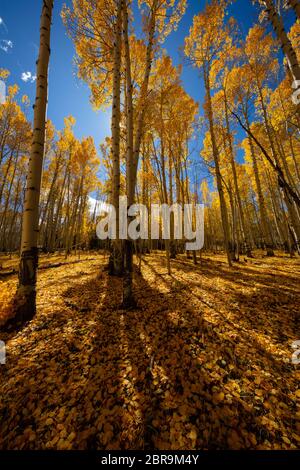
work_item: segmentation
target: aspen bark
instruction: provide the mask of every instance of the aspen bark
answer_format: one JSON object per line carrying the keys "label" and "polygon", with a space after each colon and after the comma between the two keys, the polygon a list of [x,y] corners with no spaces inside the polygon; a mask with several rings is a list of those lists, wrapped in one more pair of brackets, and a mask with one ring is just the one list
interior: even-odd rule
{"label": "aspen bark", "polygon": [[[171,207],[173,204],[173,163],[172,152],[170,142],[169,145],[169,177],[169,201]],[[170,215],[170,258],[175,260],[176,256],[176,248],[174,238],[174,215],[173,210]]]}
{"label": "aspen bark", "polygon": [[233,153],[233,149],[231,137],[231,133],[228,112],[228,106],[226,94],[224,89],[224,98],[225,116],[227,132],[227,137],[229,145],[229,149],[230,163],[232,171],[234,186],[237,202],[240,219],[240,223],[242,231],[242,236],[244,245],[246,253],[250,258],[252,255],[250,245],[247,238],[247,234],[244,215],[239,188],[235,162]]}
{"label": "aspen bark", "polygon": [[[144,77],[141,89],[139,102],[140,108],[138,116],[135,141],[133,144],[133,117],[132,94],[132,89],[130,65],[130,55],[128,37],[128,19],[127,4],[124,8],[123,23],[125,38],[125,50],[127,94],[127,161],[126,166],[128,182],[127,180],[128,205],[130,206],[133,202],[136,183],[140,148],[142,137],[144,121],[144,115],[150,74],[152,65],[155,28],[155,20],[157,0],[154,0],[153,6],[151,11],[150,26],[146,56],[146,64]],[[133,248],[131,240],[126,240],[126,275],[124,280],[123,295],[123,302],[125,306],[134,306],[135,303],[132,292],[132,266]]]}
{"label": "aspen bark", "polygon": [[284,227],[281,224],[280,216],[280,212],[278,206],[278,202],[276,198],[276,195],[269,170],[263,161],[263,165],[267,181],[271,204],[274,217],[274,221],[277,233],[281,244],[283,244],[287,241],[285,235],[284,231]]}
{"label": "aspen bark", "polygon": [[24,320],[29,319],[35,314],[36,308],[35,302],[36,296],[36,287],[38,260],[38,246],[37,248],[39,229],[39,203],[45,141],[45,132],[48,85],[48,68],[50,56],[50,39],[51,23],[53,7],[53,0],[43,0],[43,3],[40,26],[40,38],[39,55],[37,63],[37,71],[36,98],[34,108],[34,116],[33,135],[25,193],[24,210],[22,224],[21,251],[21,256],[19,270],[19,282],[16,299],[16,319]]}
{"label": "aspen bark", "polygon": [[[187,167],[187,159],[184,160],[184,165],[186,180],[186,194],[187,204],[189,204],[191,203],[190,196],[190,192],[188,176]],[[196,265],[197,263],[197,257],[196,250],[192,250],[193,263]],[[192,212],[191,217],[191,224],[193,227],[194,223],[194,217]],[[194,226],[193,228],[195,228]]]}
{"label": "aspen bark", "polygon": [[[168,197],[166,177],[165,162],[165,149],[164,134],[163,111],[163,98],[161,95],[160,112],[161,127],[160,130],[160,142],[161,146],[160,159],[161,174],[162,190],[162,199],[163,203],[168,204]],[[166,252],[167,266],[168,274],[171,275],[170,252],[170,240],[165,238],[164,243]]]}
{"label": "aspen bark", "polygon": [[[128,34],[128,14],[126,1],[125,0],[123,10],[123,30],[124,38],[126,81],[126,126],[127,130],[126,173],[126,187],[128,208],[134,203],[135,187],[133,142],[133,112],[132,89],[131,66],[130,48]],[[129,308],[134,307],[136,304],[133,294],[133,241],[128,238],[125,242],[125,274],[123,284],[123,306]],[[127,216],[127,224],[129,225],[131,218]]]}
{"label": "aspen bark", "polygon": [[227,209],[224,194],[219,163],[219,154],[215,137],[215,132],[214,127],[212,106],[211,99],[211,93],[208,72],[204,71],[204,78],[207,100],[208,117],[212,146],[216,175],[217,185],[220,203],[221,214],[224,237],[224,241],[225,249],[229,266],[232,266],[229,244],[229,229]]}
{"label": "aspen bark", "polygon": [[15,230],[15,222],[17,217],[18,211],[18,206],[19,196],[21,189],[21,178],[19,178],[17,183],[16,190],[16,194],[14,202],[13,213],[12,219],[10,225],[7,238],[9,251],[13,251],[14,246],[13,245],[13,234]]}
{"label": "aspen bark", "polygon": [[49,246],[49,251],[54,251],[56,247],[56,239],[55,239],[57,231],[58,223],[60,219],[61,212],[63,204],[64,197],[66,189],[66,182],[68,174],[68,164],[67,164],[64,175],[63,183],[62,184],[62,188],[59,195],[58,200],[55,216],[54,217],[52,230],[50,235]]}
{"label": "aspen bark", "polygon": [[230,112],[235,116],[239,123],[242,128],[246,131],[248,135],[258,147],[271,166],[276,172],[281,183],[286,189],[294,201],[298,209],[300,206],[300,199],[298,195],[289,184],[286,180],[283,172],[278,162],[274,162],[266,150],[257,139],[251,131],[249,127],[249,120],[247,117],[247,112],[244,116],[247,123],[248,127],[244,125],[238,115],[233,111]]}
{"label": "aspen bark", "polygon": [[[257,82],[257,87],[258,89],[261,106],[263,113],[265,127],[267,135],[269,140],[271,151],[271,155],[276,163],[276,167],[280,167],[280,163],[275,147],[267,114],[267,112],[261,88]],[[293,201],[290,196],[285,186],[281,182],[281,178],[278,178],[279,187],[282,187],[283,191],[284,200],[285,200],[288,211],[293,228],[298,239],[300,235],[299,226],[299,219],[297,216]],[[289,174],[288,166],[284,156],[283,157],[283,166],[285,170],[288,178]],[[288,181],[288,186],[291,187],[295,194],[298,195],[297,188],[295,192],[293,185],[290,184],[290,181]]]}
{"label": "aspen bark", "polygon": [[[56,186],[56,181],[59,173],[61,157],[61,153],[57,158],[56,165],[48,194],[44,210],[41,218],[40,227],[40,232],[43,233],[43,230],[46,218],[48,215],[48,209],[50,205],[52,200],[54,199],[53,196],[54,190]],[[48,220],[47,222],[46,229],[44,230],[43,245],[45,245],[49,249],[48,240],[46,240],[46,236],[48,231]],[[52,202],[52,211],[53,213],[54,205]],[[51,221],[53,220],[53,215],[52,213]]]}
{"label": "aspen bark", "polygon": [[[291,154],[295,169],[298,180],[300,180],[300,172],[297,160],[295,154],[294,146],[292,136],[288,132],[288,136],[291,152]],[[279,98],[282,111],[284,118],[285,121],[287,122],[289,119],[288,113],[285,106],[285,103],[280,87],[278,89],[279,94]]]}
{"label": "aspen bark", "polygon": [[136,130],[136,134],[134,148],[134,184],[136,184],[137,172],[139,156],[140,148],[142,137],[144,121],[144,116],[150,75],[152,66],[153,56],[154,39],[156,22],[156,11],[158,0],[154,0],[152,8],[149,29],[148,41],[146,55],[145,73],[144,76],[140,94],[139,103],[140,110],[138,116]]}
{"label": "aspen bark", "polygon": [[[264,1],[269,19],[272,24],[273,28],[280,43],[283,51],[287,59],[290,70],[294,80],[300,80],[300,67],[297,58],[296,52],[293,47],[291,42],[288,37],[284,27],[282,19],[276,11],[274,4],[272,0],[266,0]],[[299,4],[298,1],[289,2],[294,5],[293,8],[297,11],[297,15],[299,15]],[[298,4],[298,8],[296,9],[297,2]]]}
{"label": "aspen bark", "polygon": [[121,79],[121,46],[122,24],[122,18],[123,0],[118,0],[117,3],[116,22],[115,27],[113,49],[113,91],[112,114],[111,128],[112,134],[112,146],[111,150],[112,154],[113,172],[113,203],[116,213],[116,238],[112,243],[112,254],[109,267],[110,269],[110,274],[121,275],[123,271],[123,260],[122,245],[119,236],[119,206],[120,184],[120,122],[121,118],[120,105]]}
{"label": "aspen bark", "polygon": [[258,169],[256,155],[254,149],[253,143],[251,137],[248,137],[251,154],[252,161],[255,180],[257,193],[258,197],[259,208],[263,234],[264,242],[266,246],[268,256],[273,256],[274,254],[273,249],[273,245],[269,225],[267,217],[264,199],[262,191],[260,179]]}

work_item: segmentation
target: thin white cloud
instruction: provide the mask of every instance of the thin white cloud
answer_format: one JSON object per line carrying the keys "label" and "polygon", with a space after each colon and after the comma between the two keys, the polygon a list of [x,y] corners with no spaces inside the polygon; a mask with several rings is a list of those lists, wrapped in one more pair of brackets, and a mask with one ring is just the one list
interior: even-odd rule
{"label": "thin white cloud", "polygon": [[0,49],[6,53],[8,53],[13,47],[13,42],[10,40],[0,40]]}
{"label": "thin white cloud", "polygon": [[8,31],[8,30],[4,21],[3,18],[0,17],[0,27],[3,27],[4,28],[7,33]]}
{"label": "thin white cloud", "polygon": [[23,72],[21,76],[21,80],[27,83],[28,82],[30,83],[34,83],[36,79],[36,75],[34,75],[29,71],[25,72]]}

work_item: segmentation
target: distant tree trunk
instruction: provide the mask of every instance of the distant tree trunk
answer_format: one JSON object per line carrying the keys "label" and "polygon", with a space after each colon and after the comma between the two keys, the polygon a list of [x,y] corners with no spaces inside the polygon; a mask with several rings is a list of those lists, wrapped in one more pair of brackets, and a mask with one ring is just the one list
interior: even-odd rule
{"label": "distant tree trunk", "polygon": [[231,113],[235,116],[239,123],[242,128],[246,131],[248,135],[258,147],[261,151],[264,156],[277,174],[280,180],[280,184],[285,188],[290,195],[294,201],[297,207],[300,208],[300,199],[298,195],[289,184],[286,180],[285,176],[277,160],[274,164],[273,160],[266,150],[258,140],[252,132],[249,127],[249,120],[246,114],[244,115],[247,126],[244,125],[240,118],[235,112],[231,111]]}
{"label": "distant tree trunk", "polygon": [[232,137],[230,127],[228,112],[228,106],[226,94],[224,89],[224,102],[226,123],[227,133],[227,137],[229,145],[229,150],[230,162],[232,171],[234,186],[237,202],[240,219],[240,223],[242,234],[243,241],[245,250],[247,255],[251,257],[252,256],[251,249],[248,239],[247,234],[243,209],[241,199],[236,169],[236,164],[234,158],[232,141]]}
{"label": "distant tree trunk", "polygon": [[53,0],[43,0],[40,28],[40,40],[39,57],[37,63],[37,72],[36,99],[34,109],[34,117],[33,136],[25,194],[24,209],[22,225],[21,248],[21,256],[19,270],[19,283],[16,298],[16,319],[23,321],[30,319],[34,316],[36,309],[36,284],[38,261],[38,246],[37,248],[39,229],[39,201],[44,152],[46,118],[48,83],[48,68],[50,56],[50,39],[51,23],[53,7]]}
{"label": "distant tree trunk", "polygon": [[56,211],[53,222],[52,230],[50,234],[49,247],[49,251],[54,251],[57,246],[56,241],[56,237],[58,225],[61,217],[61,213],[65,194],[66,190],[66,182],[68,175],[68,167],[69,165],[67,164],[64,175],[63,183],[62,184],[60,193],[58,199],[57,208],[56,206]]}
{"label": "distant tree trunk", "polygon": [[288,215],[290,220],[291,226],[292,226],[297,239],[297,245],[299,244],[300,236],[300,223],[296,208],[289,194],[284,186],[281,186],[281,182],[279,179],[278,182],[280,188],[282,192],[283,198],[288,210]]}
{"label": "distant tree trunk", "polygon": [[8,233],[7,239],[9,244],[9,251],[13,251],[13,239],[12,241],[14,231],[15,219],[16,221],[18,210],[18,205],[19,197],[21,189],[21,178],[19,177],[16,187],[16,193],[14,203],[12,221],[11,219],[10,227]]}
{"label": "distant tree trunk", "polygon": [[76,220],[77,222],[79,204],[81,199],[83,186],[84,176],[84,174],[82,174],[81,179],[77,191],[76,198],[74,192],[72,200],[73,198],[74,203],[72,212],[72,216],[70,220],[70,228],[68,236],[68,243],[66,247],[66,256],[70,253],[71,253],[73,248],[74,246],[75,250],[76,252],[77,240],[75,246],[75,248],[74,245],[74,240],[75,232]]}
{"label": "distant tree trunk", "polygon": [[65,226],[64,236],[65,244],[65,260],[68,256],[69,252],[69,237],[71,220],[70,207],[70,180],[71,176],[70,167],[68,167],[67,184],[67,199],[66,216],[65,221],[66,219]]}
{"label": "distant tree trunk", "polygon": [[5,189],[11,166],[14,164],[15,168],[16,167],[18,159],[19,152],[20,150],[20,146],[17,146],[17,148],[13,148],[10,153],[10,155],[7,162],[6,161],[6,166],[5,173],[2,169],[3,175],[0,188],[0,204],[2,201],[3,193]]}
{"label": "distant tree trunk", "polygon": [[5,206],[3,210],[3,213],[2,218],[0,222],[0,230],[3,235],[4,240],[5,240],[5,236],[7,219],[8,210],[14,181],[16,172],[16,169],[17,161],[14,167],[13,172],[7,191],[6,201]]}
{"label": "distant tree trunk", "polygon": [[[282,184],[281,179],[282,178],[278,178],[278,184],[283,192],[283,197],[287,207],[290,220],[297,238],[297,244],[300,236],[300,229],[299,218],[297,214],[297,210],[294,204],[294,202],[287,190],[286,186]],[[262,107],[265,124],[266,131],[269,139],[271,149],[271,153],[276,163],[277,167],[281,166],[281,162],[280,162],[276,152],[271,131],[270,125],[268,119],[266,107],[264,102],[263,95],[261,90],[259,90],[260,95],[261,107]],[[288,186],[291,187],[297,197],[298,195],[297,186],[296,186],[290,173],[289,168],[287,164],[285,155],[281,155],[281,159],[287,178]]]}
{"label": "distant tree trunk", "polygon": [[297,194],[300,195],[299,189],[297,188],[297,184],[294,177],[291,172],[288,163],[288,156],[284,148],[283,142],[282,141],[274,130],[273,131],[274,138],[278,152],[278,157],[279,162],[278,163],[283,166],[282,167],[286,175],[288,183]]}
{"label": "distant tree trunk", "polygon": [[263,167],[265,172],[267,183],[268,188],[270,196],[270,200],[274,217],[274,221],[277,233],[279,240],[282,245],[286,242],[287,242],[286,238],[286,234],[285,234],[283,225],[281,224],[280,209],[278,203],[278,195],[276,198],[276,190],[277,189],[277,195],[278,193],[278,189],[279,188],[275,188],[271,178],[270,172],[264,161],[263,162]]}
{"label": "distant tree trunk", "polygon": [[[190,198],[190,190],[188,181],[187,160],[187,158],[185,158],[184,161],[184,171],[186,183],[186,196],[187,204],[189,204],[191,203]],[[197,264],[197,259],[196,250],[192,250],[193,263],[196,264]],[[186,140],[187,156],[188,154],[188,137]],[[193,226],[193,212],[191,215],[191,226]]]}
{"label": "distant tree trunk", "polygon": [[[172,152],[170,142],[169,145],[169,196],[169,201],[171,207],[173,204],[173,163]],[[176,256],[176,248],[174,238],[174,228],[175,230],[174,221],[174,215],[173,210],[170,215],[170,258],[175,260]]]}
{"label": "distant tree trunk", "polygon": [[273,247],[269,224],[267,219],[267,215],[265,205],[265,203],[262,191],[260,179],[258,169],[257,160],[252,139],[250,136],[248,137],[251,154],[252,161],[257,193],[258,197],[259,210],[261,219],[262,229],[264,240],[266,247],[268,257],[269,256],[274,256]]}
{"label": "distant tree trunk", "polygon": [[208,117],[212,146],[216,175],[217,186],[219,195],[222,222],[224,237],[224,241],[225,249],[229,266],[232,266],[229,243],[229,229],[227,209],[224,194],[219,162],[219,155],[215,135],[212,106],[211,99],[211,92],[209,78],[209,72],[204,71],[204,78],[207,100]]}
{"label": "distant tree trunk", "polygon": [[[163,127],[164,129],[163,118],[163,106],[162,102],[163,98],[161,95],[160,116],[161,123],[160,140],[161,144],[160,161],[161,170],[162,186],[162,199],[164,204],[169,204],[168,198],[167,183],[166,179],[165,158],[165,151],[164,132]],[[170,252],[170,238],[164,240],[164,242],[166,253],[167,265],[168,275],[171,275]],[[164,222],[162,219],[162,224]]]}
{"label": "distant tree trunk", "polygon": [[[300,172],[299,165],[296,158],[294,146],[292,136],[288,132],[288,137],[290,146],[292,159],[294,164],[297,177],[300,182]],[[288,119],[288,113],[285,106],[285,100],[282,94],[280,87],[278,87],[278,93],[282,111],[283,117],[284,115],[284,119],[287,123]],[[299,7],[300,9],[300,5],[299,3]]]}
{"label": "distant tree trunk", "polygon": [[[47,197],[45,207],[43,213],[41,217],[40,230],[41,234],[43,234],[43,246],[45,246],[48,250],[49,248],[49,237],[47,236],[48,232],[48,220],[47,222],[45,230],[43,230],[46,219],[50,210],[48,211],[49,206],[52,205],[52,213],[54,208],[53,200],[54,202],[53,194],[56,184],[57,178],[59,174],[61,158],[61,153],[60,153],[56,160],[56,164],[54,172],[49,191]],[[53,222],[53,212],[51,215],[50,221],[52,226]]]}

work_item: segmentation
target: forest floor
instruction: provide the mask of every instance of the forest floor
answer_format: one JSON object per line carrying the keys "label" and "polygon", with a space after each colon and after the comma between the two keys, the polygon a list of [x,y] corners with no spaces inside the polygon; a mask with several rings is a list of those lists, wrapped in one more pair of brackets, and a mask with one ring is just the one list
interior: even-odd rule
{"label": "forest floor", "polygon": [[[141,274],[135,273],[134,285],[138,306],[134,311],[121,310],[122,279],[109,277],[103,269],[108,260],[104,254],[92,253],[69,258],[70,264],[40,270],[38,281],[38,313],[33,320],[20,331],[0,334],[6,345],[6,365],[0,365],[0,449],[291,449],[300,448],[300,365],[292,364],[292,342],[300,339],[299,304],[300,260],[279,254],[273,258],[265,258],[257,251],[255,258],[235,264],[231,270],[226,264],[224,256],[204,254],[201,263],[196,266],[183,255],[172,261],[172,276],[167,276],[164,254],[158,253],[144,256]],[[15,274],[0,279],[0,290],[13,292],[17,282]],[[65,261],[61,256],[44,257],[40,265]],[[17,259],[2,258],[2,270],[13,267]]]}

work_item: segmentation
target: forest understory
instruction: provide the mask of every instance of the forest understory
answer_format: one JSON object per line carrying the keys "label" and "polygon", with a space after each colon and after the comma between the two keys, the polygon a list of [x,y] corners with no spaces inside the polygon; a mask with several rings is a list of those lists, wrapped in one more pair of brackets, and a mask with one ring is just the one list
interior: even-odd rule
{"label": "forest understory", "polygon": [[[144,255],[141,265],[141,273],[134,272],[134,290],[138,305],[135,310],[121,310],[122,278],[110,277],[104,269],[109,257],[105,253],[91,252],[65,260],[61,255],[41,256],[38,283],[37,314],[32,321],[18,330],[0,334],[6,345],[6,364],[0,367],[0,449],[177,449],[297,449],[300,442],[300,369],[291,362],[292,342],[299,339],[299,316],[298,318],[300,260],[277,252],[275,258],[263,257],[262,252],[255,250],[253,259],[245,259],[229,268],[224,254],[205,253],[197,266],[182,254],[172,261],[172,275],[168,276],[164,254]],[[17,284],[17,274],[0,277],[1,292],[14,292]],[[18,258],[0,258],[1,273],[17,268]]]}

